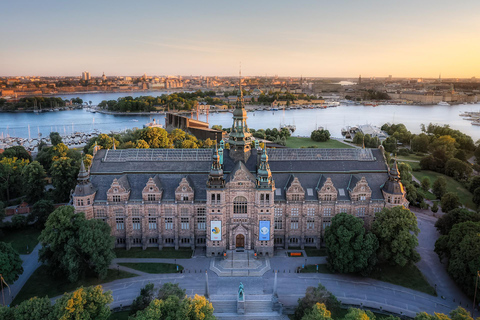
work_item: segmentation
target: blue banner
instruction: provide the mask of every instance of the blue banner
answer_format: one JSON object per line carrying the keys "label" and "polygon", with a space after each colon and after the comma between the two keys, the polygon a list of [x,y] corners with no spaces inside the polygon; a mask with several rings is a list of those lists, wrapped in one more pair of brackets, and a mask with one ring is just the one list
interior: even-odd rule
{"label": "blue banner", "polygon": [[270,240],[270,221],[260,221],[259,224],[259,240],[262,241],[266,241]]}

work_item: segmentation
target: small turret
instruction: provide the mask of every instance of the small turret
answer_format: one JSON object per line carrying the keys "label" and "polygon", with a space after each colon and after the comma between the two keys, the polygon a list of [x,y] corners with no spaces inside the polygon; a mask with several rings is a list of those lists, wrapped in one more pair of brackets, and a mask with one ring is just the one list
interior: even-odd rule
{"label": "small turret", "polygon": [[383,194],[386,201],[386,206],[391,207],[399,205],[404,205],[402,206],[408,207],[408,202],[405,197],[406,196],[406,192],[402,183],[396,160],[390,169],[388,175],[388,179],[381,188]]}
{"label": "small turret", "polygon": [[272,176],[268,162],[267,148],[264,148],[263,152],[261,156],[260,164],[258,167],[257,172],[257,176],[256,180],[257,188],[270,189],[274,186]]}
{"label": "small turret", "polygon": [[82,197],[90,195],[96,192],[96,190],[90,181],[90,178],[89,173],[85,168],[85,166],[83,160],[81,162],[80,170],[78,175],[77,182],[73,196],[76,197]]}
{"label": "small turret", "polygon": [[215,146],[215,147],[212,159],[212,163],[207,183],[207,187],[212,188],[223,188],[225,184],[224,176],[222,167],[220,163],[220,158],[218,152],[217,146]]}

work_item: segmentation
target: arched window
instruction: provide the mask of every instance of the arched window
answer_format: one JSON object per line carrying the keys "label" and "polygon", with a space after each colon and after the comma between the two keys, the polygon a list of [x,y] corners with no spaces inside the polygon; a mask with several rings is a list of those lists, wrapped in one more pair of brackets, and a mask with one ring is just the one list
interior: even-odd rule
{"label": "arched window", "polygon": [[233,204],[233,213],[236,214],[247,214],[247,200],[246,198],[242,196],[239,196],[235,198]]}

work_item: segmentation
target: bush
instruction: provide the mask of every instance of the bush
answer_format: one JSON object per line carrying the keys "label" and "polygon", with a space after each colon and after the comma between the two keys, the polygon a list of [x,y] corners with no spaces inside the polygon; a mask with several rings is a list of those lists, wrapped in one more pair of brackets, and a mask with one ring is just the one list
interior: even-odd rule
{"label": "bush", "polygon": [[408,156],[410,153],[409,149],[403,148],[402,148],[398,150],[398,155],[403,156]]}
{"label": "bush", "polygon": [[321,142],[325,142],[329,140],[330,138],[330,132],[327,130],[323,130],[314,130],[311,134],[311,139],[315,141]]}
{"label": "bush", "polygon": [[25,216],[21,215],[15,215],[12,219],[12,228],[17,229],[21,229],[25,227],[27,223],[27,220]]}

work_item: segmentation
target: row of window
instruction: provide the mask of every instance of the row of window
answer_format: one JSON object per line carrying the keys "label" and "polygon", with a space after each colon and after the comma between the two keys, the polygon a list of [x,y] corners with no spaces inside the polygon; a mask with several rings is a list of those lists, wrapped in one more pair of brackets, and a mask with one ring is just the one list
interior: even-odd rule
{"label": "row of window", "polygon": [[[132,238],[131,240],[131,244],[137,245],[143,243],[142,238]],[[179,240],[180,244],[190,244],[191,242],[191,238],[180,238]],[[175,239],[173,238],[164,238],[163,240],[164,244],[173,244],[175,243]],[[148,238],[147,240],[148,244],[157,244],[159,243],[158,238]],[[126,239],[124,238],[117,238],[116,240],[116,244],[118,245],[122,245],[126,244]],[[196,244],[206,244],[206,238],[205,238],[200,237],[196,239]]]}
{"label": "row of window", "polygon": [[[181,217],[180,222],[180,228],[183,230],[190,230],[190,218],[186,217]],[[206,217],[204,216],[202,217],[197,217],[197,230],[206,230]],[[157,217],[148,217],[148,230],[157,230]],[[125,218],[121,217],[116,217],[116,230],[125,230]],[[173,217],[164,217],[165,227],[166,230],[173,230],[174,228]],[[141,230],[141,219],[137,217],[132,217],[132,230]]]}

